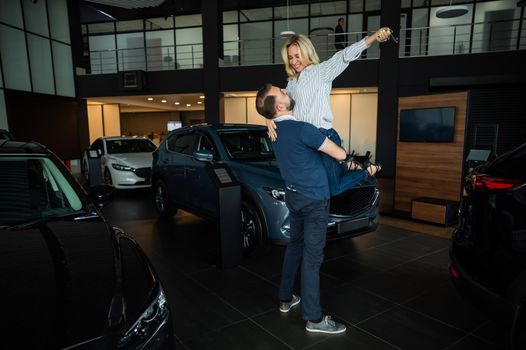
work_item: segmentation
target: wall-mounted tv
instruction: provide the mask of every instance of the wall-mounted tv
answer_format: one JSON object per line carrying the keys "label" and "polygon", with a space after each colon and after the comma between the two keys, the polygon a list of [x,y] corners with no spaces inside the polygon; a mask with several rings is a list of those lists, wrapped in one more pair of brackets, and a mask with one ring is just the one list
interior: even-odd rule
{"label": "wall-mounted tv", "polygon": [[439,108],[410,109],[404,110],[400,110],[400,129],[399,140],[402,142],[454,142],[455,107],[441,107]]}

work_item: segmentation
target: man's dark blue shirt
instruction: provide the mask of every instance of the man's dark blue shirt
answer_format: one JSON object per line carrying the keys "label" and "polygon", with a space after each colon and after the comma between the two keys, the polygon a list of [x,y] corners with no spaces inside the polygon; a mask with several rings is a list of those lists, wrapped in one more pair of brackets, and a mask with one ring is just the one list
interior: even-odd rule
{"label": "man's dark blue shirt", "polygon": [[274,150],[279,166],[281,174],[286,183],[287,187],[291,187],[300,193],[309,198],[322,200],[329,199],[330,195],[326,171],[321,159],[321,155],[319,149],[327,139],[316,127],[311,124],[304,122],[295,120],[292,116],[283,116],[274,119],[277,127],[278,137],[273,145]]}

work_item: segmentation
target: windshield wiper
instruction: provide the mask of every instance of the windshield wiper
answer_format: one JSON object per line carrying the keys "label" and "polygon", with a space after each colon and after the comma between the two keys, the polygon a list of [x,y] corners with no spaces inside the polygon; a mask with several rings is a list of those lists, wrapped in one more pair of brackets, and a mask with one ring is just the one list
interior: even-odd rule
{"label": "windshield wiper", "polygon": [[9,227],[12,229],[18,230],[27,228],[38,225],[44,223],[52,221],[60,220],[66,218],[79,215],[80,214],[86,212],[83,210],[78,210],[80,211],[69,212],[64,214],[53,216],[49,216],[43,217],[33,220],[15,225]]}

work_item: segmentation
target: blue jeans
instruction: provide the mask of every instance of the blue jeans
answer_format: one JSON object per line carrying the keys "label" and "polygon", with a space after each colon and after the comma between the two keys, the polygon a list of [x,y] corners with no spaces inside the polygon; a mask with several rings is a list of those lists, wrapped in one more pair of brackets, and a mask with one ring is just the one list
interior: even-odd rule
{"label": "blue jeans", "polygon": [[329,214],[329,200],[317,200],[306,197],[299,193],[286,190],[286,204],[289,210],[290,230],[290,240],[287,246],[283,263],[279,295],[280,300],[290,300],[298,271],[301,266],[301,282],[302,316],[304,320],[319,320],[322,316],[322,310],[320,300],[320,280],[319,271],[324,258],[324,249],[326,241],[326,233]]}
{"label": "blue jeans", "polygon": [[[368,174],[366,170],[349,171],[345,163],[341,164],[330,156],[322,152],[322,161],[327,173],[330,191],[331,196],[335,196],[344,192],[352,188],[360,181],[368,176]],[[335,129],[324,129],[320,128],[319,130],[332,141],[341,147],[341,140]]]}

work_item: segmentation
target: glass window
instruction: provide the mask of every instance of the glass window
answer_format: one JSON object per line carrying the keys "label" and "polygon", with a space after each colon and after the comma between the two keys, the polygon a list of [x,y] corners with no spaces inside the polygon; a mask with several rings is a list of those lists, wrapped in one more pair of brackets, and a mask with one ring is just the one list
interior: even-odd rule
{"label": "glass window", "polygon": [[209,138],[203,135],[200,135],[198,144],[197,149],[197,151],[206,150],[211,151],[215,156],[215,148],[213,144],[209,139]]}
{"label": "glass window", "polygon": [[[51,38],[57,40],[67,43],[70,43],[70,32],[66,0],[47,0],[48,7],[48,11],[50,23]],[[83,30],[86,28],[82,25]]]}
{"label": "glass window", "polygon": [[418,7],[427,7],[429,2],[429,0],[413,0],[413,8]]}
{"label": "glass window", "polygon": [[[275,33],[274,48],[274,63],[282,64],[283,62],[281,54],[281,48],[285,42],[284,38],[279,37],[279,33],[283,31],[288,30],[286,20],[281,20],[279,21],[275,21],[274,26]],[[308,33],[308,19],[295,19],[289,20],[289,25],[290,29],[296,33],[300,34],[304,34]]]}
{"label": "glass window", "polygon": [[164,30],[162,31],[158,31],[146,32],[147,62],[147,67],[149,71],[167,70],[171,70],[175,69],[174,65],[175,61],[174,34],[173,30]]}
{"label": "glass window", "polygon": [[346,24],[348,29],[347,29],[350,34],[347,35],[348,44],[352,44],[362,39],[365,35],[363,32],[363,18],[362,14],[356,14],[352,15],[349,15]]}
{"label": "glass window", "polygon": [[241,52],[241,63],[245,65],[258,64],[268,64],[272,62],[273,44],[271,37],[272,37],[272,22],[257,22],[255,23],[242,23],[240,26]]}
{"label": "glass window", "polygon": [[327,2],[311,3],[311,16],[319,16],[335,14],[344,14],[347,12],[347,8],[346,1],[335,1],[331,2]]}
{"label": "glass window", "polygon": [[[415,29],[411,29],[411,38],[410,47],[409,51],[411,56],[423,56],[427,54],[427,44],[426,44],[428,32],[427,25],[428,27],[428,8],[422,8],[420,9],[414,9],[412,13],[412,22],[411,27]],[[406,37],[407,35],[410,33],[406,33]],[[406,46],[406,52],[408,49]],[[402,45],[402,42],[399,43]]]}
{"label": "glass window", "polygon": [[25,37],[24,32],[4,25],[0,25],[0,52],[4,78],[5,87],[16,90],[31,91],[31,85],[30,80]]}
{"label": "glass window", "polygon": [[188,154],[192,154],[195,135],[193,134],[186,134],[180,135],[174,135],[168,140],[167,144],[168,150],[179,153]]}
{"label": "glass window", "polygon": [[0,225],[10,225],[21,224],[29,221],[66,215],[81,210],[83,206],[81,201],[74,189],[53,161],[47,158],[20,156],[2,156],[0,160],[0,191],[2,195],[0,199]]}
{"label": "glass window", "polygon": [[381,9],[381,0],[367,0],[365,3],[366,9],[365,7],[365,11],[377,11]]}
{"label": "glass window", "polygon": [[116,28],[117,32],[124,32],[139,31],[143,31],[144,29],[142,20],[132,20],[128,21],[117,21],[116,24]]}
{"label": "glass window", "polygon": [[73,68],[71,50],[71,46],[66,45],[52,40],[53,59],[55,76],[56,92],[57,95],[75,97],[75,90],[73,72]]}
{"label": "glass window", "polygon": [[180,68],[198,68],[202,67],[203,61],[202,36],[202,28],[195,28],[177,29],[176,34],[177,66]]}
{"label": "glass window", "polygon": [[106,140],[106,146],[109,154],[139,153],[149,153],[153,152],[157,148],[154,143],[149,140],[145,139],[118,139],[114,140]]}
{"label": "glass window", "polygon": [[27,37],[30,62],[31,75],[33,91],[40,93],[53,94],[55,93],[52,64],[50,43],[49,39],[27,33]]}
{"label": "glass window", "polygon": [[356,12],[363,12],[363,0],[349,0],[349,12],[353,13]]}
{"label": "glass window", "polygon": [[238,43],[239,38],[238,25],[236,24],[229,25],[223,25],[223,37],[224,45],[223,43],[224,53],[224,65],[237,65],[239,61],[239,41]]}
{"label": "glass window", "polygon": [[240,22],[246,22],[259,21],[272,19],[272,8],[261,8],[257,9],[248,9],[240,10]]}
{"label": "glass window", "polygon": [[23,29],[22,11],[19,0],[2,0],[0,3],[0,22],[1,22]]}
{"label": "glass window", "polygon": [[81,25],[81,32],[83,35],[87,34],[88,31],[87,26],[88,25],[83,25],[85,24]]}
{"label": "glass window", "polygon": [[166,18],[154,18],[146,19],[145,22],[145,29],[148,30],[169,29],[174,27],[174,20],[173,16],[169,16]]}
{"label": "glass window", "polygon": [[266,131],[260,130],[252,130],[254,131],[232,132],[223,132],[219,135],[226,149],[228,154],[231,159],[273,159],[274,155],[272,145]]}
{"label": "glass window", "polygon": [[177,16],[175,18],[175,26],[178,28],[182,27],[201,26],[202,24],[202,18],[201,14],[195,14],[197,15],[193,15]]}
{"label": "glass window", "polygon": [[22,0],[24,17],[25,21],[25,29],[34,33],[49,37],[48,25],[46,9],[46,2],[42,1]]}
{"label": "glass window", "polygon": [[89,34],[115,33],[115,22],[111,21],[113,22],[107,22],[91,24],[88,24],[88,28]]}
{"label": "glass window", "polygon": [[411,0],[402,0],[401,3],[401,8],[411,8]]}
{"label": "glass window", "polygon": [[[308,15],[308,5],[291,5],[293,6],[288,6],[288,18],[303,17],[307,17]],[[286,19],[287,17],[287,6],[281,6],[279,7],[275,7],[274,12],[274,19]]]}
{"label": "glass window", "polygon": [[143,32],[138,33],[118,34],[117,37],[117,48],[119,71],[132,70],[146,70],[144,42],[144,36]]}
{"label": "glass window", "polygon": [[232,23],[237,23],[238,21],[238,11],[224,11],[223,14],[223,24]]}

